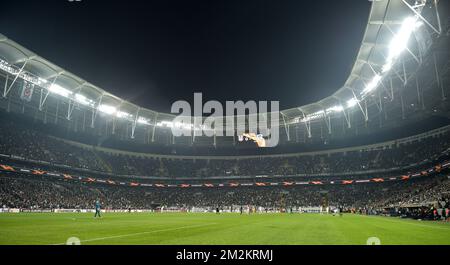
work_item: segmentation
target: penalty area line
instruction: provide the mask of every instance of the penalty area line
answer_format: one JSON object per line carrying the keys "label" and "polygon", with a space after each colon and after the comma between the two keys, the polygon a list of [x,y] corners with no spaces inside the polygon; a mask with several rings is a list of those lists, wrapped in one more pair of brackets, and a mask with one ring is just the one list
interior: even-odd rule
{"label": "penalty area line", "polygon": [[[83,240],[80,240],[80,243],[86,242],[99,241],[103,240],[119,238],[135,236],[140,235],[156,233],[163,232],[179,230],[184,229],[202,227],[218,224],[216,223],[209,223],[205,224],[195,225],[170,228],[157,230],[134,233],[112,236],[95,238]],[[64,245],[67,243],[65,242],[63,243],[51,244],[54,245]]]}

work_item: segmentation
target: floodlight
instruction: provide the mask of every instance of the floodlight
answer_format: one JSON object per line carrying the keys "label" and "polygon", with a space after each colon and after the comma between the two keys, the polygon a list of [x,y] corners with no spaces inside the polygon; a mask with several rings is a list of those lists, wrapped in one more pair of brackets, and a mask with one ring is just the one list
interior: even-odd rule
{"label": "floodlight", "polygon": [[162,121],[160,122],[159,123],[158,121],[157,126],[162,127],[167,127],[172,128],[173,126],[173,122],[169,121]]}
{"label": "floodlight", "polygon": [[350,108],[355,106],[359,101],[358,99],[354,98],[351,99],[347,101],[347,106]]}
{"label": "floodlight", "polygon": [[150,125],[150,121],[147,119],[143,117],[138,117],[137,122],[138,123],[143,124]]}
{"label": "floodlight", "polygon": [[387,62],[391,64],[393,60],[394,59],[404,51],[407,47],[408,42],[411,35],[414,30],[422,25],[422,23],[417,21],[417,17],[407,17],[403,22],[399,31],[394,37],[390,43],[389,46],[389,54],[387,58]]}
{"label": "floodlight", "polygon": [[302,122],[306,122],[312,120],[323,117],[323,116],[325,113],[324,109],[307,115],[303,118],[301,120]]}
{"label": "floodlight", "polygon": [[341,105],[338,105],[331,107],[326,110],[326,112],[340,112],[344,110],[344,107]]}
{"label": "floodlight", "polygon": [[64,97],[67,97],[72,94],[72,92],[64,88],[57,84],[53,84],[49,86],[48,90],[53,93],[60,95]]}
{"label": "floodlight", "polygon": [[84,95],[78,93],[76,94],[75,95],[75,101],[81,104],[86,105],[92,105],[93,103],[93,101],[85,97]]}
{"label": "floodlight", "polygon": [[126,112],[120,111],[119,110],[116,114],[116,117],[121,118],[131,118],[132,116],[132,115]]}
{"label": "floodlight", "polygon": [[384,66],[383,64],[382,70],[382,73],[385,73],[389,71],[392,67],[393,62],[391,61],[387,62]]}
{"label": "floodlight", "polygon": [[100,111],[107,114],[113,114],[117,111],[115,107],[107,105],[102,104],[102,105],[99,106],[98,109]]}
{"label": "floodlight", "polygon": [[39,84],[45,84],[49,82],[47,80],[40,77],[38,77],[38,80]]}
{"label": "floodlight", "polygon": [[374,76],[372,80],[368,83],[364,89],[361,94],[366,94],[371,91],[375,89],[378,85],[382,78],[382,76],[378,75],[378,74]]}

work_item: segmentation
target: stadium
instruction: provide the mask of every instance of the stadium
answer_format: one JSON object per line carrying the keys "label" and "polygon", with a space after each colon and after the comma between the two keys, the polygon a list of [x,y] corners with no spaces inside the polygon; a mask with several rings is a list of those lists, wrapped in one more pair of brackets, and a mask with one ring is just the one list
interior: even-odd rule
{"label": "stadium", "polygon": [[[344,83],[334,89],[334,93],[315,102],[291,108],[254,114],[271,123],[270,133],[278,132],[276,147],[260,147],[236,129],[230,131],[220,126],[230,119],[245,128],[245,133],[258,133],[251,114],[213,116],[212,126],[204,126],[207,115],[194,116],[191,123],[179,125],[176,114],[151,109],[115,95],[106,87],[100,87],[55,64],[5,35],[0,34],[0,208],[0,245],[7,245],[252,245],[450,245],[450,128],[449,49],[450,19],[448,1],[372,0],[359,49]],[[181,127],[190,134],[179,136],[174,134],[174,127]],[[197,131],[210,132],[208,136]]]}

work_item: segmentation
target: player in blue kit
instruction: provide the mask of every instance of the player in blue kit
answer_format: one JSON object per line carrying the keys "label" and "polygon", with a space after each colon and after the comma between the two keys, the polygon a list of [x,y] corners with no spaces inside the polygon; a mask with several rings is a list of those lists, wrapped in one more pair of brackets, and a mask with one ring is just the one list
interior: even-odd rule
{"label": "player in blue kit", "polygon": [[100,200],[96,200],[95,205],[95,213],[94,218],[98,216],[99,217],[101,217],[101,205],[99,201]]}

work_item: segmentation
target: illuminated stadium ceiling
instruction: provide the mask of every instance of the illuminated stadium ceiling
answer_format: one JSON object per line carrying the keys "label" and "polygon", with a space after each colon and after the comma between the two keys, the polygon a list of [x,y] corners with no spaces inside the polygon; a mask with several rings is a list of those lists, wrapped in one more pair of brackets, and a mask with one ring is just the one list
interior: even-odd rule
{"label": "illuminated stadium ceiling", "polygon": [[[358,111],[368,120],[367,105],[374,104],[372,97],[377,90],[387,90],[393,76],[406,84],[415,68],[421,63],[422,57],[426,52],[431,44],[431,34],[441,34],[440,24],[430,22],[423,14],[424,7],[429,7],[436,11],[433,15],[438,17],[436,2],[422,0],[418,1],[394,0],[373,1],[365,33],[357,56],[352,69],[345,83],[332,95],[317,102],[295,108],[283,110],[276,117],[270,113],[267,114],[268,119],[279,119],[284,127],[293,124],[304,123],[310,136],[312,121],[325,120],[329,125],[331,117],[344,116],[350,126],[349,112]],[[0,34],[0,68],[7,74],[7,80],[3,92],[3,97],[7,97],[17,79],[23,79],[41,88],[39,103],[40,111],[46,103],[49,95],[61,97],[68,101],[67,119],[71,119],[72,113],[76,107],[85,107],[92,110],[93,124],[97,113],[101,113],[132,122],[134,129],[138,124],[159,127],[170,127],[175,125],[171,122],[176,115],[165,113],[161,113],[135,105],[116,96],[86,81],[39,56],[4,36]]]}

